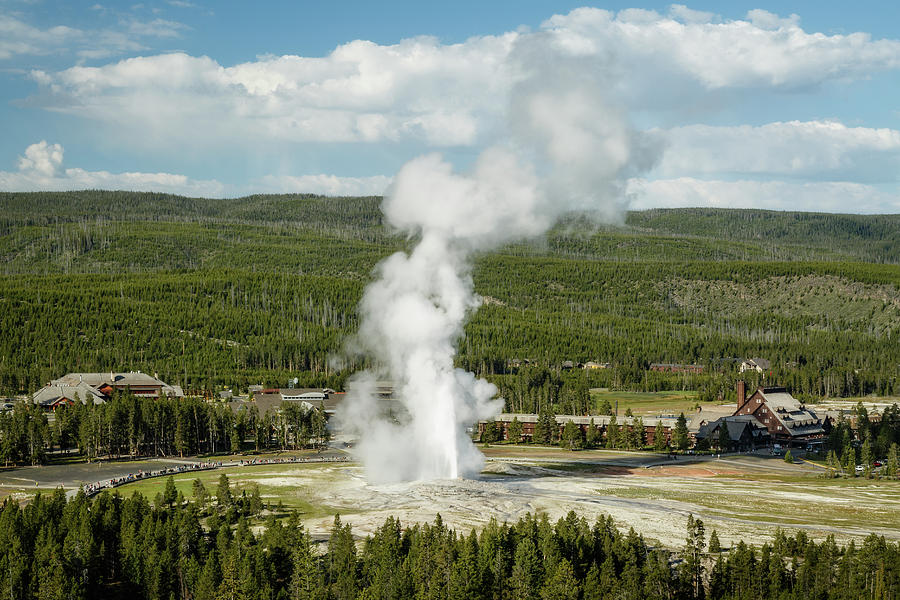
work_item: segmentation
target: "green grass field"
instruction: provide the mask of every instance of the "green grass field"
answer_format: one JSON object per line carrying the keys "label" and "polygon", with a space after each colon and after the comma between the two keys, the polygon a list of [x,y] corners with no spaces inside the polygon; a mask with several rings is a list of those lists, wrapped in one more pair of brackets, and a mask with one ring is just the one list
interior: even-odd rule
{"label": "green grass field", "polygon": [[660,414],[677,414],[684,411],[686,415],[695,409],[698,403],[696,391],[688,391],[640,392],[614,391],[603,388],[593,388],[590,392],[594,407],[598,411],[602,401],[607,400],[614,410],[618,401],[618,414],[622,415],[629,407],[635,415],[654,416]]}
{"label": "green grass field", "polygon": [[[210,495],[214,497],[220,476],[224,473],[229,479],[233,495],[237,497],[245,492],[250,495],[253,484],[258,485],[263,501],[272,506],[280,503],[288,510],[296,510],[305,518],[322,517],[335,514],[336,509],[313,499],[313,495],[308,493],[312,486],[325,486],[334,483],[341,476],[334,470],[342,468],[344,464],[300,463],[256,465],[204,471],[180,473],[172,476],[176,489],[187,499],[193,500],[193,483],[196,478],[203,483]],[[152,501],[159,494],[163,492],[167,477],[159,477],[120,486],[115,490],[125,497],[139,492]]]}

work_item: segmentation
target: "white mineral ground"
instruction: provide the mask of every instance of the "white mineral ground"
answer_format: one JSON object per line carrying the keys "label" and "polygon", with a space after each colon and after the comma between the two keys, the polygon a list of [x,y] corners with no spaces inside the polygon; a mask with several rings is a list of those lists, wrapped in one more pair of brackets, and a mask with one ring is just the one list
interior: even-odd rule
{"label": "white mineral ground", "polygon": [[[807,484],[768,484],[764,482],[696,475],[696,471],[711,468],[700,464],[682,476],[662,475],[658,469],[636,474],[583,474],[556,470],[553,463],[490,461],[479,479],[459,479],[376,485],[367,484],[362,468],[352,465],[253,473],[253,477],[241,476],[237,483],[256,481],[262,487],[279,488],[279,494],[294,493],[305,502],[330,509],[329,516],[305,519],[305,526],[315,537],[326,537],[332,525],[334,512],[340,512],[343,523],[351,523],[355,535],[363,537],[374,532],[390,516],[398,517],[403,525],[432,522],[438,512],[447,525],[462,532],[481,528],[493,518],[500,522],[514,522],[527,513],[548,515],[552,522],[573,510],[592,525],[599,515],[610,515],[621,529],[632,527],[650,541],[669,547],[681,547],[688,513],[702,517],[709,531],[715,528],[725,546],[743,540],[754,544],[772,536],[779,525],[790,532],[801,528],[818,540],[833,532],[838,540],[858,539],[873,531],[894,539],[900,539],[900,495],[875,485],[872,490],[826,486],[814,478]],[[826,507],[832,513],[827,523],[817,516]],[[781,516],[766,515],[774,505]]]}

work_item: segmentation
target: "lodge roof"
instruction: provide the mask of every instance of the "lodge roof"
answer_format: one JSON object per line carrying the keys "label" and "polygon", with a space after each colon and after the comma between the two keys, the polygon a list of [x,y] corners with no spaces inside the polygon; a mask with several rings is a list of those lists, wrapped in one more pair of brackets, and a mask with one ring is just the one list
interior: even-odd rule
{"label": "lodge roof", "polygon": [[267,414],[277,412],[281,407],[282,403],[286,402],[303,405],[308,409],[323,407],[327,414],[332,414],[344,397],[344,393],[335,393],[330,390],[298,389],[286,389],[271,393],[254,394],[252,401],[235,401],[227,403],[234,411],[247,410],[252,406],[256,406],[261,416]]}
{"label": "lodge roof", "polygon": [[759,437],[768,436],[768,430],[753,415],[733,415],[720,417],[714,421],[706,423],[698,430],[696,437],[700,439],[710,437],[717,430],[724,425],[728,431],[729,437],[732,441],[739,441],[747,429],[752,437]]}
{"label": "lodge roof", "polygon": [[83,382],[78,382],[77,384],[71,385],[60,383],[51,383],[37,391],[32,398],[34,403],[46,407],[50,407],[64,400],[86,404],[90,401],[93,404],[101,404],[105,401],[105,397],[95,389],[89,385]]}
{"label": "lodge roof", "polygon": [[794,437],[825,433],[818,416],[790,394],[782,387],[770,387],[768,388],[760,388],[757,393],[761,395],[766,405],[770,410],[773,416],[779,421],[790,436]]}
{"label": "lodge roof", "polygon": [[735,411],[735,405],[718,405],[714,406],[705,406],[688,417],[687,427],[689,432],[696,433],[705,425],[724,417],[733,415]]}
{"label": "lodge roof", "polygon": [[66,374],[58,379],[51,381],[51,384],[77,385],[80,381],[96,388],[106,384],[116,387],[133,386],[145,386],[162,387],[167,385],[156,377],[137,371],[135,372],[127,372],[79,373],[75,372]]}
{"label": "lodge roof", "polygon": [[90,397],[95,405],[105,402],[107,397],[101,389],[107,385],[116,389],[132,389],[140,393],[147,393],[173,397],[184,397],[184,392],[179,385],[169,385],[154,376],[138,371],[136,372],[68,373],[57,379],[52,380],[33,395],[33,402],[46,407],[52,406],[64,398],[73,402],[78,401],[86,403]]}
{"label": "lodge roof", "polygon": [[769,360],[762,358],[751,358],[744,361],[744,363],[752,367],[758,367],[764,370],[771,368],[771,363]]}
{"label": "lodge roof", "polygon": [[[592,418],[596,426],[604,426],[608,425],[612,417],[608,415],[555,415],[557,425],[565,425],[569,420],[578,425],[589,425]],[[515,417],[519,422],[526,423],[536,423],[540,415],[534,414],[502,413],[495,416],[492,420],[503,422],[511,422]],[[677,417],[641,417],[645,427],[650,426],[655,426],[660,423],[667,427],[674,427],[677,421]],[[627,424],[631,425],[637,417],[631,417],[619,416],[615,418],[618,425]],[[480,422],[487,422],[483,420]]]}

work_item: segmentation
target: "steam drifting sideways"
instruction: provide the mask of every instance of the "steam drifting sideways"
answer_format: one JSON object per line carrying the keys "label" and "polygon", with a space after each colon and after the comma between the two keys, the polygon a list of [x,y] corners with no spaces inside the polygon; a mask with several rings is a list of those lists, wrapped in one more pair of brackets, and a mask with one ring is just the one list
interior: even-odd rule
{"label": "steam drifting sideways", "polygon": [[[551,34],[535,33],[518,38],[508,69],[515,82],[507,116],[508,138],[483,151],[468,174],[458,174],[438,153],[419,157],[402,166],[385,198],[382,209],[388,223],[420,241],[411,253],[398,252],[381,263],[362,300],[360,330],[351,343],[352,350],[373,358],[376,372],[357,373],[344,404],[343,427],[360,438],[356,451],[373,483],[477,476],[484,460],[465,432],[465,426],[500,412],[502,404],[493,385],[454,366],[455,347],[467,318],[480,305],[470,274],[473,255],[512,241],[534,237],[546,232],[565,211],[588,210],[608,221],[620,220],[625,205],[620,180],[650,167],[657,156],[652,143],[629,126],[623,111],[615,109],[608,90],[609,64],[586,63]],[[391,379],[404,414],[386,414],[375,393],[376,377]]]}

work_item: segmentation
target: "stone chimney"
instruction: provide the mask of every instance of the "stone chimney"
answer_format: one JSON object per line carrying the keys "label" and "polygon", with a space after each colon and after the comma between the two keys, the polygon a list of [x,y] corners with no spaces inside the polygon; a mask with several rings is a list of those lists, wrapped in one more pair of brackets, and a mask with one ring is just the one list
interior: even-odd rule
{"label": "stone chimney", "polygon": [[737,409],[740,410],[746,402],[746,398],[745,383],[743,380],[738,380],[736,385],[737,397]]}

